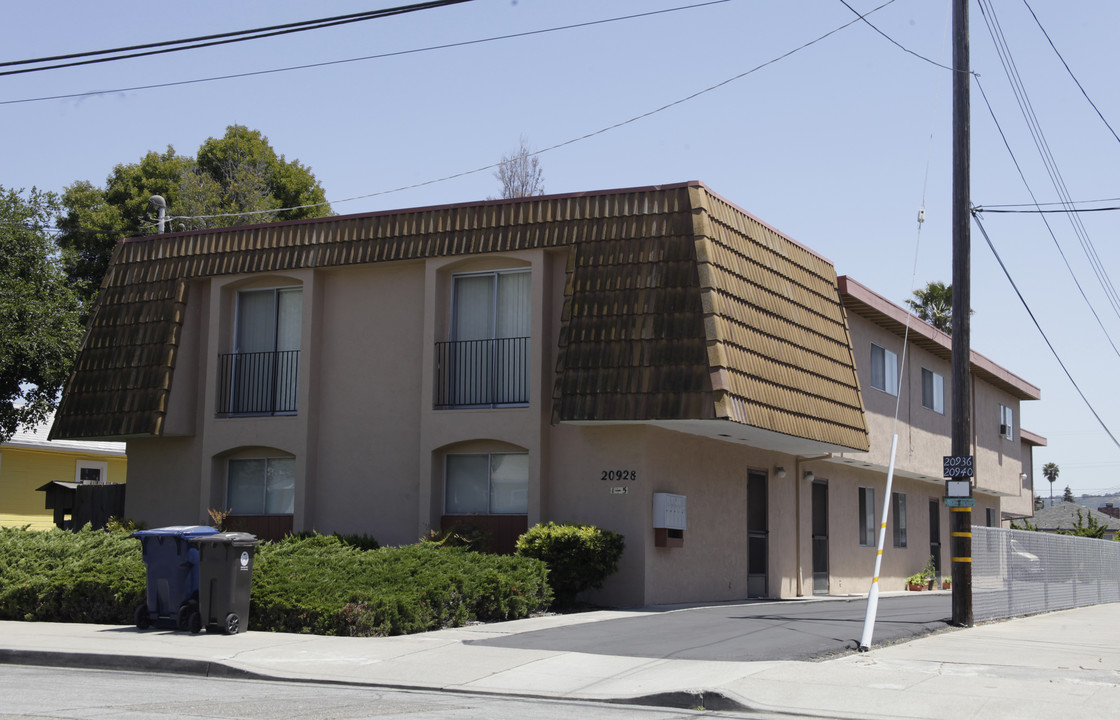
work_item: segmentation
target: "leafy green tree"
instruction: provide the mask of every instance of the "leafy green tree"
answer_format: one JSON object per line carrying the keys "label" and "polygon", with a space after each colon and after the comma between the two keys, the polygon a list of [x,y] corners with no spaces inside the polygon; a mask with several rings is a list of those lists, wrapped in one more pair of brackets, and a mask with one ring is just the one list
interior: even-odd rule
{"label": "leafy green tree", "polygon": [[1039,528],[1024,517],[1021,524],[1013,520],[1010,523],[1010,529],[1039,532]]}
{"label": "leafy green tree", "polygon": [[1071,488],[1068,486],[1066,486],[1064,491],[1062,500],[1063,502],[1072,503],[1074,502],[1074,497]]}
{"label": "leafy green tree", "polygon": [[33,425],[44,421],[57,405],[58,393],[67,377],[81,337],[77,300],[67,283],[59,262],[57,250],[47,232],[58,210],[57,196],[33,188],[28,193],[0,187],[0,441],[8,440],[19,426]]}
{"label": "leafy green tree", "polygon": [[913,291],[913,298],[906,301],[907,306],[920,318],[947,333],[951,333],[952,311],[952,286],[941,282],[929,282],[925,288],[921,288]]}
{"label": "leafy green tree", "polygon": [[1106,530],[1106,525],[1100,524],[1091,514],[1085,519],[1081,510],[1077,510],[1077,521],[1072,530],[1059,530],[1058,534],[1092,538],[1102,539]]}
{"label": "leafy green tree", "polygon": [[184,230],[325,216],[331,214],[322,187],[308,167],[277,154],[260,131],[232,124],[221,138],[208,138],[200,147],[196,157],[180,155],[169,145],[164,153],[148,152],[139,162],[117,165],[107,178],[104,189],[82,180],[67,187],[62,197],[63,212],[58,223],[61,233],[58,239],[67,276],[88,308],[92,305],[117,241],[123,237],[152,234],[158,231],[149,198],[160,194],[168,205],[169,230]]}
{"label": "leafy green tree", "polygon": [[1050,483],[1050,495],[1051,505],[1053,505],[1053,489],[1054,483],[1057,479],[1059,477],[1060,469],[1058,465],[1052,462],[1047,462],[1042,468],[1042,473]]}

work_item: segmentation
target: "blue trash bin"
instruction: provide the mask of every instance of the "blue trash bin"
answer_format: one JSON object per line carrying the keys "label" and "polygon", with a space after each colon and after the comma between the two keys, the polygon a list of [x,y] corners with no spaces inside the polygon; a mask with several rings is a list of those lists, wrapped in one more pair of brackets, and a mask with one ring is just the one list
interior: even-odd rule
{"label": "blue trash bin", "polygon": [[134,617],[136,626],[142,630],[152,625],[170,626],[182,630],[192,630],[194,625],[201,626],[201,618],[198,611],[199,555],[197,548],[188,543],[190,539],[216,534],[217,529],[207,526],[171,526],[156,529],[136,531],[132,536],[140,540],[142,545],[142,556],[147,570],[146,603],[136,608]]}

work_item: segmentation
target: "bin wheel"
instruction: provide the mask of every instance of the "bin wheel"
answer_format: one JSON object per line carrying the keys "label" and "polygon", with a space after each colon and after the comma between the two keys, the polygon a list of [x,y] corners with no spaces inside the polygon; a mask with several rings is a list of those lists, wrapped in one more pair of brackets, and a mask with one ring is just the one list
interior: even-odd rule
{"label": "bin wheel", "polygon": [[134,619],[136,627],[141,630],[149,629],[151,623],[149,611],[145,603],[135,608]]}
{"label": "bin wheel", "polygon": [[189,617],[187,629],[193,634],[196,634],[200,632],[202,628],[202,621],[200,613],[197,611],[192,611]]}
{"label": "bin wheel", "polygon": [[224,629],[225,633],[230,635],[238,633],[240,628],[240,621],[239,616],[235,613],[230,613],[225,616]]}
{"label": "bin wheel", "polygon": [[176,625],[178,630],[183,631],[187,631],[190,627],[190,621],[191,613],[194,612],[194,608],[188,603],[184,603],[180,608],[176,618]]}

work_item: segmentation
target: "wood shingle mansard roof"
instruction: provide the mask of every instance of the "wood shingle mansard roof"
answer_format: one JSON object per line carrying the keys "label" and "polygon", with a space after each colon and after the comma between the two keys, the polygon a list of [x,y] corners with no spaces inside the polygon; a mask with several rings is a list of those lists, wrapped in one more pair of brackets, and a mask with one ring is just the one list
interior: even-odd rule
{"label": "wood shingle mansard roof", "polygon": [[832,264],[762,223],[697,183],[485,202],[163,235],[122,242],[117,246],[53,429],[53,438],[161,436],[191,279],[198,278],[533,249],[567,249],[567,278],[559,339],[552,405],[553,422],[655,421],[717,423],[723,437],[765,436],[798,438],[838,449],[867,450],[869,440],[847,326]]}

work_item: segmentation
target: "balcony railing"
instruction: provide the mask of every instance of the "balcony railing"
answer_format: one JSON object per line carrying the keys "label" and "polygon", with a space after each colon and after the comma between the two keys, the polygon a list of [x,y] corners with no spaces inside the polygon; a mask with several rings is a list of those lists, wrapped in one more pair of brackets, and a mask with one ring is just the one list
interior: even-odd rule
{"label": "balcony railing", "polygon": [[297,409],[299,364],[299,350],[285,351],[223,354],[219,356],[219,371],[217,409],[218,415],[270,415],[295,413]]}
{"label": "balcony railing", "polygon": [[522,405],[529,403],[529,337],[445,342],[436,342],[436,370],[434,404],[436,409]]}

